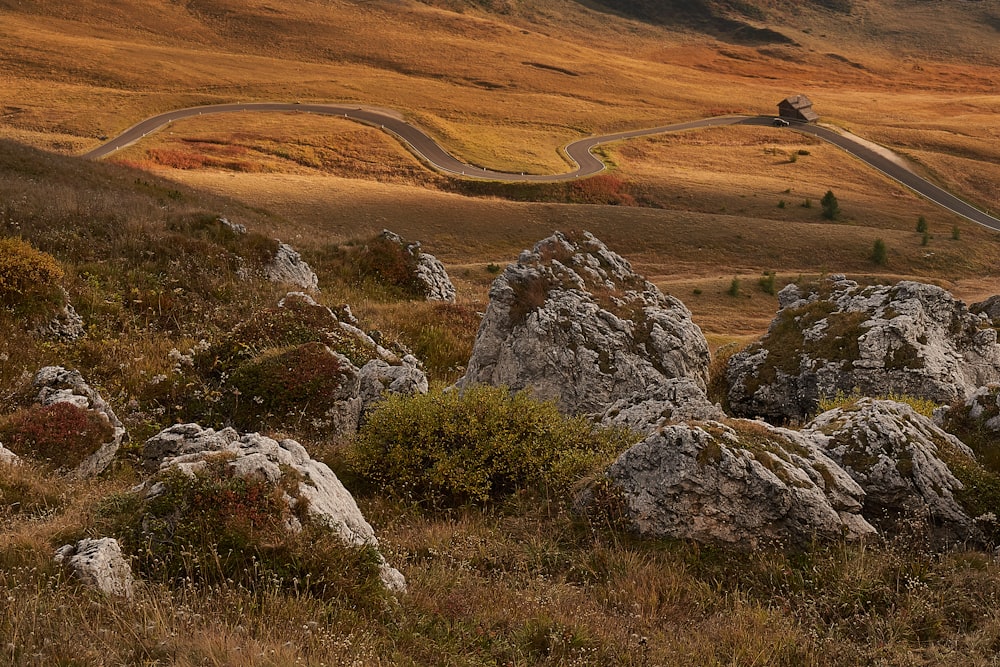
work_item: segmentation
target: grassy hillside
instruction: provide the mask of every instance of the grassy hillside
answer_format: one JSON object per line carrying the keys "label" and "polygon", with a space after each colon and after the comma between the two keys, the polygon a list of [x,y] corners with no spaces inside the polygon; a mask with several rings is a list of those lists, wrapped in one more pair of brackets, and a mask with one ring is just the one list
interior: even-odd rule
{"label": "grassy hillside", "polygon": [[[1000,641],[1000,571],[990,554],[974,550],[933,551],[917,536],[884,544],[816,546],[795,554],[768,548],[745,555],[678,541],[640,542],[619,529],[614,515],[584,518],[572,513],[564,486],[526,485],[506,495],[444,506],[365,483],[353,441],[277,411],[255,424],[274,437],[295,437],[338,472],[375,528],[388,561],[405,572],[410,592],[397,600],[347,589],[323,596],[274,580],[149,579],[131,601],[105,599],[82,587],[51,560],[54,549],[78,537],[103,535],[127,507],[124,493],[143,477],[136,453],[146,437],[179,419],[252,427],[257,416],[236,393],[218,395],[229,374],[205,362],[231,362],[221,351],[251,349],[260,354],[238,368],[233,382],[250,382],[262,372],[307,370],[326,333],[276,316],[275,305],[288,288],[265,281],[259,271],[279,238],[295,246],[318,273],[324,306],[349,304],[364,328],[415,351],[437,389],[461,376],[496,272],[552,230],[589,230],[689,307],[714,347],[759,337],[778,307],[773,288],[801,278],[843,271],[866,283],[912,278],[938,283],[971,302],[995,292],[1000,236],[938,209],[827,145],[775,128],[729,127],[605,146],[610,172],[578,184],[530,186],[457,182],[429,171],[396,142],[373,128],[300,114],[207,116],[178,123],[99,163],[73,157],[151,114],[182,106],[249,100],[343,101],[396,109],[464,159],[493,168],[543,173],[566,169],[557,147],[582,136],[728,112],[769,113],[787,93],[807,93],[826,120],[900,151],[923,173],[985,207],[1000,209],[998,2],[871,0],[648,2],[644,0],[202,0],[186,2],[0,0],[0,269],[22,278],[0,288],[0,429],[24,413],[31,376],[43,364],[76,367],[110,402],[133,438],[110,471],[98,480],[79,480],[38,462],[0,469],[0,662],[13,664],[162,665],[858,665],[992,664]],[[398,288],[350,273],[350,253],[387,227],[442,259],[458,289],[457,305],[408,301]],[[75,342],[47,341],[34,332],[67,297],[83,318],[87,336]],[[818,202],[831,189],[844,212],[836,222],[823,219]],[[456,411],[441,418],[460,436],[472,421]],[[870,259],[876,238],[889,248],[885,266]],[[526,398],[514,409],[558,421]],[[221,215],[250,229],[239,237],[217,220]],[[369,429],[396,427],[391,414]],[[587,456],[612,456],[607,444]],[[915,231],[922,216],[930,234]]]}

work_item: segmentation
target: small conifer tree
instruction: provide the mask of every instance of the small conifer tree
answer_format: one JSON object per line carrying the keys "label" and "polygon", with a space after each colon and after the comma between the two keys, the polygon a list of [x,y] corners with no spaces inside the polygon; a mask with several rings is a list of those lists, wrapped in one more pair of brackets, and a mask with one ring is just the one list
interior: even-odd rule
{"label": "small conifer tree", "polygon": [[876,264],[881,266],[887,264],[887,248],[885,243],[882,238],[877,238],[874,242],[871,260]]}
{"label": "small conifer tree", "polygon": [[921,215],[918,219],[916,227],[916,231],[919,233],[925,233],[928,231],[928,227],[927,222],[925,217]]}
{"label": "small conifer tree", "polygon": [[838,218],[841,212],[838,201],[832,190],[828,190],[821,200],[822,212],[823,217],[829,220],[834,220]]}

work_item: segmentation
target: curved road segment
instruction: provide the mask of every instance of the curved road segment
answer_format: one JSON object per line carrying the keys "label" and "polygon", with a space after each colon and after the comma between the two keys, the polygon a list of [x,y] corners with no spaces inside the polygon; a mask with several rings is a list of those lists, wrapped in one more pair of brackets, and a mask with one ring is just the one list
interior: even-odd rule
{"label": "curved road segment", "polygon": [[[506,182],[554,182],[572,180],[597,174],[605,169],[605,164],[591,151],[599,145],[638,137],[723,125],[771,125],[773,117],[723,116],[682,123],[586,138],[571,143],[564,148],[565,154],[578,167],[566,173],[555,175],[516,174],[491,170],[466,164],[451,155],[424,131],[396,116],[386,112],[357,106],[313,104],[269,103],[236,103],[187,108],[164,113],[144,120],[108,142],[82,156],[89,159],[98,159],[127,146],[174,121],[201,115],[237,112],[303,112],[341,117],[377,127],[394,135],[414,153],[435,169],[455,176]],[[1000,220],[982,211],[912,172],[864,143],[825,127],[794,122],[789,129],[815,136],[844,150],[886,175],[931,201],[969,220],[1000,231]]]}

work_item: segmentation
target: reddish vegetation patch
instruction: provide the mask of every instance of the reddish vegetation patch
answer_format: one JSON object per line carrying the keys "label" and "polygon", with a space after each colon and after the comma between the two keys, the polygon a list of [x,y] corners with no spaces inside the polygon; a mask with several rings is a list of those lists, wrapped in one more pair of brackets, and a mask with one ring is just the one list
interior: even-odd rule
{"label": "reddish vegetation patch", "polygon": [[114,431],[107,419],[99,413],[81,408],[69,403],[62,402],[47,406],[35,405],[10,415],[0,423],[0,442],[19,455],[48,462],[55,467],[73,469],[113,437]]}
{"label": "reddish vegetation patch", "polygon": [[218,157],[197,152],[184,151],[179,149],[157,148],[152,148],[147,151],[147,155],[150,161],[157,165],[176,169],[189,170],[207,168],[213,168],[244,172],[258,172],[263,170],[260,165],[248,159],[239,159],[247,154],[247,150],[243,147],[229,146]]}
{"label": "reddish vegetation patch", "polygon": [[634,197],[627,191],[628,185],[624,180],[617,176],[609,174],[600,174],[592,177],[573,182],[571,199],[587,203],[630,206],[637,205]]}

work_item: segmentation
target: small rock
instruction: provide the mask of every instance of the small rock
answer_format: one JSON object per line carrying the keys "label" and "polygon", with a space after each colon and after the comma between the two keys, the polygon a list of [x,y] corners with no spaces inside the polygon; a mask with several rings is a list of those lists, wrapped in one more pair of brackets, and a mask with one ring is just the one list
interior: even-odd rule
{"label": "small rock", "polygon": [[308,264],[302,260],[300,254],[287,244],[279,242],[278,248],[274,257],[264,269],[265,276],[272,282],[293,284],[310,291],[318,291],[318,277]]}
{"label": "small rock", "polygon": [[55,560],[59,563],[66,565],[83,584],[97,590],[106,595],[129,598],[133,596],[134,580],[130,566],[124,558],[118,541],[113,538],[90,539],[86,538],[74,544],[67,544],[56,551]]}
{"label": "small rock", "polygon": [[892,535],[905,528],[917,533],[929,534],[937,541],[977,540],[982,537],[973,517],[969,516],[958,497],[966,486],[956,475],[952,466],[970,469],[979,468],[973,453],[967,446],[904,403],[863,398],[853,405],[828,411],[809,422],[803,433],[813,438],[865,491],[863,515],[883,532]]}
{"label": "small rock", "polygon": [[598,419],[604,426],[622,426],[639,433],[651,434],[668,423],[691,421],[722,421],[726,416],[720,406],[712,403],[707,399],[703,390],[690,378],[674,378],[665,380],[629,397],[615,402]]}

